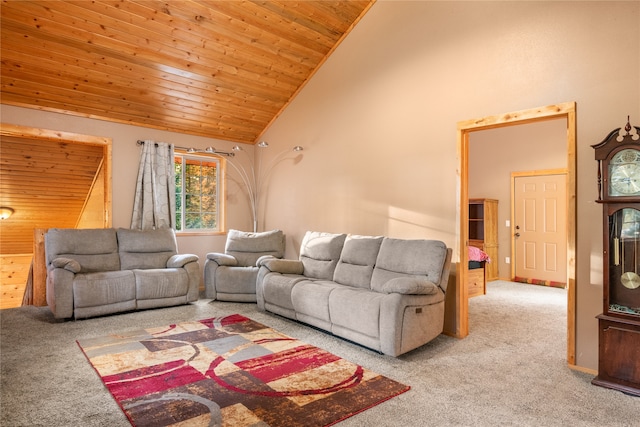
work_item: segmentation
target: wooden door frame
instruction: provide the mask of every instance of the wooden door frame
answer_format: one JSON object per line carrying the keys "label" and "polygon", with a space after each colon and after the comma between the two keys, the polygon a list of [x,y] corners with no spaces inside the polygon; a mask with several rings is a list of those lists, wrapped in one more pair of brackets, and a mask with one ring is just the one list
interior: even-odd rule
{"label": "wooden door frame", "polygon": [[465,267],[468,263],[468,208],[468,174],[470,133],[490,129],[564,118],[567,125],[567,294],[567,360],[569,365],[575,365],[575,320],[576,292],[575,288],[576,266],[576,102],[567,102],[538,108],[458,122],[457,127],[457,148],[458,166],[457,187],[459,191],[457,211],[459,220],[456,232],[458,239],[458,254],[459,264],[456,269],[454,331],[446,331],[459,338],[466,337],[469,333],[468,304],[468,290],[464,285],[467,281],[468,271]]}
{"label": "wooden door frame", "polygon": [[[83,144],[101,146],[103,151],[104,185],[104,228],[112,227],[112,138],[103,137],[30,127],[1,123],[0,128],[0,135],[9,137],[43,141],[44,143],[53,142],[59,143],[64,142],[71,144]],[[33,305],[40,306],[46,305],[46,269],[44,255],[44,229],[36,229],[34,233],[33,287]]]}
{"label": "wooden door frame", "polygon": [[[516,263],[515,238],[514,227],[516,223],[515,220],[515,182],[516,178],[545,176],[554,175],[565,175],[565,182],[568,182],[567,178],[568,172],[566,168],[560,169],[538,170],[529,171],[511,172],[511,187],[510,191],[511,197],[510,215],[511,233],[511,248],[510,255],[511,259],[510,270],[510,279],[515,278]],[[568,223],[566,228],[568,233]]]}

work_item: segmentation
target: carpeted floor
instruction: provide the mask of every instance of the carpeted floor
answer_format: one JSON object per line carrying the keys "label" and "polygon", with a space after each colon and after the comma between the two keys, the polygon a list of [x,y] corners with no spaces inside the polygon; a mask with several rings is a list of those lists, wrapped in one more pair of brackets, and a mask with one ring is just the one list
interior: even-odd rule
{"label": "carpeted floor", "polygon": [[421,425],[456,426],[637,426],[640,412],[640,399],[589,384],[593,376],[568,369],[566,365],[566,291],[561,289],[497,281],[488,284],[488,295],[470,299],[470,337],[460,340],[442,335],[423,347],[397,358],[384,356],[294,322],[258,311],[255,304],[247,304],[201,301],[190,305],[78,321],[56,322],[47,308],[25,307],[0,311],[0,363],[1,373],[0,426],[129,426],[128,421],[78,347],[75,341],[110,333],[238,313],[381,374],[411,386],[411,390],[342,422],[339,426],[408,426]]}

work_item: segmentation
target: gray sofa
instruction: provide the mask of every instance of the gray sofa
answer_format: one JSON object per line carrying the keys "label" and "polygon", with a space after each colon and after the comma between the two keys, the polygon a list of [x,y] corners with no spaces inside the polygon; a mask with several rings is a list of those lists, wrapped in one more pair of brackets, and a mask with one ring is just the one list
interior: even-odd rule
{"label": "gray sofa", "polygon": [[299,260],[273,259],[262,259],[256,285],[257,304],[259,309],[303,322],[364,346],[391,356],[397,356],[419,347],[435,338],[444,330],[444,299],[448,281],[452,251],[443,242],[432,240],[408,240],[380,237],[325,233],[308,231],[301,244]]}
{"label": "gray sofa", "polygon": [[268,257],[283,258],[285,249],[285,236],[281,230],[274,230],[262,232],[246,232],[230,229],[228,233],[224,253],[218,253],[214,252],[208,253],[204,268],[205,297],[217,300],[239,302],[256,302],[256,279],[258,271],[257,261],[262,257]]}
{"label": "gray sofa", "polygon": [[123,229],[58,229],[54,228],[45,233],[45,249],[47,269],[46,300],[55,318],[84,318],[140,309],[170,306],[196,301],[199,296],[200,272],[197,255],[178,254],[174,229],[139,230]]}

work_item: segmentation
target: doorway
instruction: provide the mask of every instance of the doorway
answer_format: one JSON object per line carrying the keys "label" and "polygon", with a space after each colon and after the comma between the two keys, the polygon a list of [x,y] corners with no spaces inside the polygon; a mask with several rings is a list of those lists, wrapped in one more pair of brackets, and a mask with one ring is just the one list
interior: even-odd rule
{"label": "doorway", "polygon": [[461,339],[469,334],[468,301],[467,279],[468,249],[469,240],[468,231],[468,210],[469,192],[468,188],[469,148],[470,134],[478,131],[541,121],[561,119],[565,120],[567,133],[567,233],[567,359],[570,366],[575,364],[575,297],[575,281],[576,205],[575,201],[576,191],[576,106],[575,101],[543,107],[459,122],[457,130],[457,146],[459,162],[458,175],[459,197],[457,211],[459,221],[457,229],[458,243],[457,249],[458,259],[456,283],[454,296],[455,302],[453,325],[454,331],[446,331]]}
{"label": "doorway", "polygon": [[39,306],[46,305],[44,250],[43,233],[50,227],[73,228],[98,228],[111,226],[112,202],[111,178],[112,168],[112,142],[110,138],[7,124],[3,123],[0,128],[3,162],[0,172],[2,186],[0,205],[10,207],[14,213],[0,224],[2,236],[2,259],[15,265],[20,259],[20,270],[26,273],[18,279],[21,285],[19,289],[27,298],[16,293],[12,303],[24,303]]}

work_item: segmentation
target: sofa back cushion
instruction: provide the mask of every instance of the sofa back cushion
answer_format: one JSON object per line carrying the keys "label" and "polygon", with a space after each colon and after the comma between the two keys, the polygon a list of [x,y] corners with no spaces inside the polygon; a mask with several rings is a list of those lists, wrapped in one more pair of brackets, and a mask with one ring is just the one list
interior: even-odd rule
{"label": "sofa back cushion", "polygon": [[300,253],[300,260],[303,265],[303,275],[307,277],[326,280],[332,280],[336,266],[340,257],[347,234],[335,234],[320,232],[307,231],[302,241]]}
{"label": "sofa back cushion", "polygon": [[383,285],[388,281],[395,278],[407,276],[422,277],[435,284],[440,286],[442,273],[447,256],[447,247],[443,242],[434,240],[408,240],[388,238],[384,238],[379,251],[372,277],[371,284],[372,289],[379,292],[383,292]]}
{"label": "sofa back cushion", "polygon": [[120,228],[117,231],[121,270],[142,269],[165,268],[169,258],[177,253],[177,244],[174,230],[170,228],[165,228],[149,230],[139,230]]}
{"label": "sofa back cushion", "polygon": [[333,280],[338,283],[350,286],[369,289],[373,271],[383,239],[381,236],[377,237],[349,235],[346,239],[337,265],[334,274]]}
{"label": "sofa back cushion", "polygon": [[45,253],[47,266],[51,265],[53,260],[59,258],[65,258],[77,261],[80,266],[80,273],[89,273],[120,270],[120,260],[118,254],[118,245],[115,230],[111,228],[105,229],[67,229],[51,228],[45,235]]}
{"label": "sofa back cushion", "polygon": [[246,267],[251,266],[256,266],[256,262],[261,256],[270,255],[280,259],[284,256],[285,246],[285,238],[284,233],[280,230],[275,230],[263,232],[245,232],[231,229],[228,233],[225,248],[225,253],[234,256],[238,262],[238,266]]}

